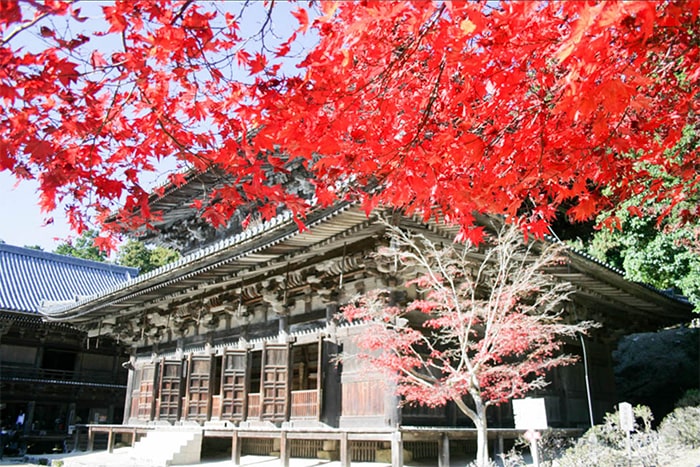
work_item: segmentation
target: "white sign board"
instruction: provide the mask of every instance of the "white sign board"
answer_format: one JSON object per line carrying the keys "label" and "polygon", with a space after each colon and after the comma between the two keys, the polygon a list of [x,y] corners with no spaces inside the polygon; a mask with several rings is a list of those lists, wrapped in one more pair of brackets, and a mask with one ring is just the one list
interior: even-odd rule
{"label": "white sign board", "polygon": [[523,399],[514,399],[512,402],[516,429],[529,430],[545,430],[548,428],[544,398],[527,398]]}
{"label": "white sign board", "polygon": [[631,404],[626,402],[621,402],[619,406],[620,429],[626,432],[630,432],[634,431],[634,426],[635,418],[633,413],[633,409]]}

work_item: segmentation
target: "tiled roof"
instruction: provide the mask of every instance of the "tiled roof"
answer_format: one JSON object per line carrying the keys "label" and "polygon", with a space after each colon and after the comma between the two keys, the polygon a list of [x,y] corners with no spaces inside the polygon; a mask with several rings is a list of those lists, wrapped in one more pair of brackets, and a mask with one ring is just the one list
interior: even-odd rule
{"label": "tiled roof", "polygon": [[[343,202],[327,208],[319,208],[311,212],[305,221],[307,229],[300,232],[290,212],[285,212],[270,220],[185,256],[176,261],[133,279],[102,290],[96,294],[70,302],[46,304],[38,311],[46,320],[79,324],[94,323],[131,309],[172,294],[182,294],[223,277],[239,277],[245,271],[251,271],[268,261],[281,261],[292,252],[301,256],[323,255],[323,248],[332,248],[332,239],[356,234],[364,223],[375,223],[357,203]],[[568,258],[572,261],[554,274],[579,286],[586,286],[589,295],[647,314],[655,319],[676,323],[687,319],[691,309],[687,301],[625,280],[620,271],[613,269],[576,252],[572,251]],[[456,235],[459,227],[440,225],[431,220],[427,225],[417,216],[413,220],[416,227],[425,228],[449,238]],[[366,229],[365,235],[376,235],[370,229]],[[382,215],[380,208],[374,214]]]}
{"label": "tiled roof", "polygon": [[43,302],[59,302],[76,301],[129,280],[138,274],[138,269],[97,262],[21,247],[0,244],[0,310],[37,313]]}
{"label": "tiled roof", "polygon": [[[116,284],[93,295],[84,297],[71,303],[44,304],[39,311],[46,319],[60,321],[78,317],[86,313],[75,311],[79,308],[87,307],[89,312],[94,307],[102,308],[112,303],[112,297],[116,300],[120,299],[131,290],[153,290],[214,268],[223,263],[228,263],[240,258],[227,252],[260,239],[268,241],[267,245],[274,244],[294,236],[300,233],[290,211],[286,211],[269,220],[209,246],[184,256],[179,259],[124,283]],[[347,202],[341,202],[329,208],[319,209],[308,216],[305,224],[309,229],[348,209],[351,204]],[[277,231],[284,231],[272,241],[263,239],[264,235],[273,233]],[[251,249],[240,255],[251,254],[264,247],[257,244],[249,245]],[[362,210],[362,218],[366,220],[366,216]],[[101,300],[106,302],[97,304]],[[200,265],[206,262],[206,266]]]}

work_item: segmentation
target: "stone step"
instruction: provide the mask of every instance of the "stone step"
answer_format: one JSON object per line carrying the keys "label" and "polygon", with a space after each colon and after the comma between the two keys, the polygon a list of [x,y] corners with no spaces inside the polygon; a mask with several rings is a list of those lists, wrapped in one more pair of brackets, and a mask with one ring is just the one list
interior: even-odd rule
{"label": "stone step", "polygon": [[178,465],[198,463],[201,457],[202,431],[188,430],[155,430],[147,433],[134,447],[130,455],[134,465],[146,464],[155,467],[168,467],[172,465]]}

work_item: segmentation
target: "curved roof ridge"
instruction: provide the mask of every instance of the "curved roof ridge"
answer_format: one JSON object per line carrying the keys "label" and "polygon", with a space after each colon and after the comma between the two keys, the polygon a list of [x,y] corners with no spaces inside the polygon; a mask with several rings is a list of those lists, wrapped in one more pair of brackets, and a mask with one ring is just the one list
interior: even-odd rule
{"label": "curved roof ridge", "polygon": [[616,274],[626,281],[630,283],[638,285],[667,298],[683,304],[690,304],[690,301],[685,296],[677,294],[670,290],[666,289],[660,289],[648,283],[639,281],[634,281],[628,278],[625,271],[605,261],[600,259],[585,251],[577,248],[562,240],[550,229],[551,234],[545,235],[545,239],[551,242],[555,242],[563,245],[566,250],[572,254],[584,259],[591,263],[603,268]]}

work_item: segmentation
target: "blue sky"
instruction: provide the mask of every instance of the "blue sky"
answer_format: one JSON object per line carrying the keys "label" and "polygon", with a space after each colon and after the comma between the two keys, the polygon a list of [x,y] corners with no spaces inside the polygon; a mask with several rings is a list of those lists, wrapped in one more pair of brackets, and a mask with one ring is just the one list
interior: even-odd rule
{"label": "blue sky", "polygon": [[[37,183],[30,181],[23,181],[18,184],[10,172],[0,171],[0,239],[6,243],[19,246],[31,246],[38,245],[47,251],[52,251],[63,241],[70,237],[75,237],[75,233],[71,231],[60,207],[53,213],[41,213],[38,203]],[[292,9],[304,6],[303,3],[291,4],[279,1],[275,6],[272,24],[273,30],[281,37],[287,38],[298,24],[289,13]],[[242,19],[242,36],[253,37],[251,44],[255,46],[258,42],[253,36],[258,32],[265,19],[265,5],[261,2],[252,2]],[[89,17],[88,21],[78,24],[71,22],[70,31],[74,34],[94,31],[95,25],[102,21],[100,11],[101,7],[112,2],[96,1],[78,3],[83,15]],[[299,53],[317,40],[315,33],[311,32],[300,39],[296,46],[301,47],[296,58],[283,66],[288,75],[298,73],[294,67],[303,54]],[[23,47],[30,49],[42,49],[44,40],[35,30],[27,30],[17,37]],[[237,12],[244,4],[239,2],[217,3],[220,8]],[[105,48],[104,41],[97,39],[91,45]],[[146,187],[155,176],[145,176]],[[273,49],[276,45],[272,40],[268,45]],[[61,23],[51,23],[56,27],[61,27]],[[45,219],[52,219],[52,223],[46,224]]]}
{"label": "blue sky", "polygon": [[[0,225],[0,239],[9,244],[19,246],[29,246],[38,245],[47,251],[53,251],[60,242],[53,238],[65,238],[71,234],[68,225],[60,210],[48,215],[42,215],[38,206],[38,196],[36,192],[36,183],[23,181],[15,188],[15,178],[7,172],[0,172]],[[53,217],[54,223],[44,226],[45,217]]]}

